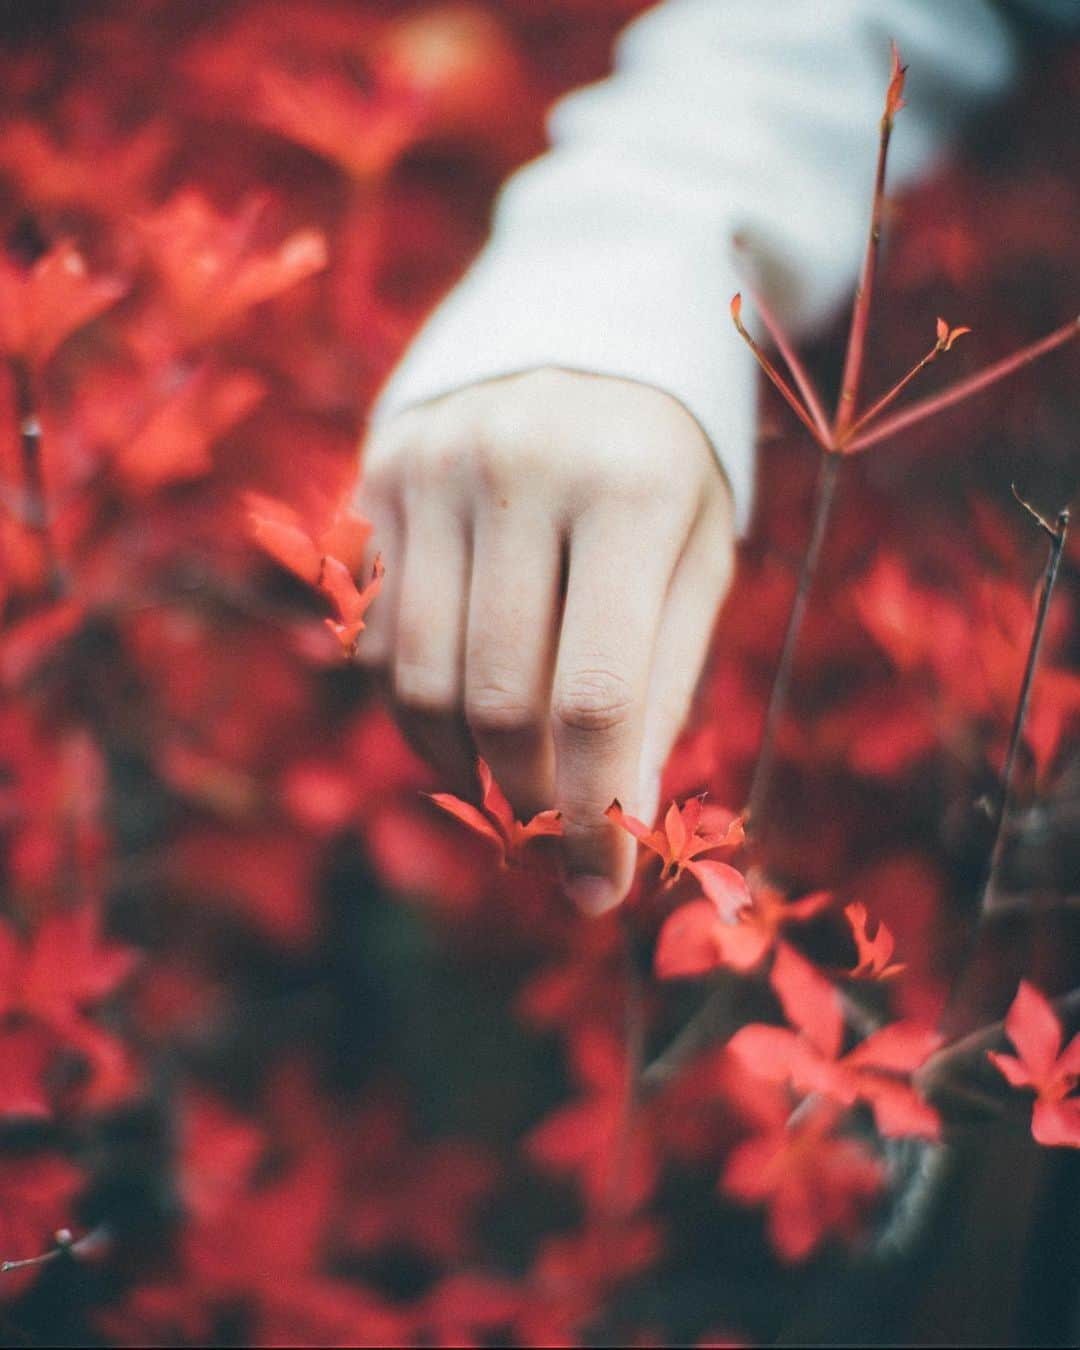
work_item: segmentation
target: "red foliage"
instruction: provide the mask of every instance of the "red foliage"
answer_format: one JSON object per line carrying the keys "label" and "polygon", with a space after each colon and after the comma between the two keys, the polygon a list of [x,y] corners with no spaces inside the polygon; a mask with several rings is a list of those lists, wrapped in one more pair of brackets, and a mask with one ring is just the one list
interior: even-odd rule
{"label": "red foliage", "polygon": [[1005,1029],[1020,1057],[988,1051],[991,1060],[1012,1087],[1034,1089],[1036,1096],[1032,1119],[1032,1134],[1043,1145],[1080,1147],[1080,1096],[1069,1096],[1080,1082],[1080,1033],[1065,1046],[1061,1022],[1052,1006],[1042,993],[1027,981],[1021,981],[1016,997],[1005,1019]]}
{"label": "red foliage", "polygon": [[653,830],[634,817],[625,813],[616,799],[605,813],[662,861],[661,884],[675,883],[686,872],[694,877],[721,919],[732,922],[750,899],[744,878],[732,867],[721,861],[700,857],[705,853],[720,851],[732,855],[744,841],[743,821],[726,810],[706,805],[703,798],[691,798],[681,808],[673,801],[668,808],[661,828]]}
{"label": "red foliage", "polygon": [[778,1082],[789,1082],[797,1092],[819,1094],[845,1107],[862,1100],[872,1108],[879,1131],[886,1136],[914,1134],[934,1139],[939,1136],[940,1124],[937,1115],[902,1078],[919,1068],[944,1039],[933,1029],[907,1022],[896,1022],[870,1034],[844,1056],[841,1052],[844,1035],[844,1012],[834,987],[806,960],[785,944],[779,948],[770,979],[795,1031],[761,1025],[745,1026],[734,1035],[728,1049],[748,1071]]}
{"label": "red foliage", "polygon": [[[778,728],[774,804],[756,821],[714,804],[745,801],[803,540],[813,458],[776,431],[789,413],[766,407],[763,496],[692,725],[664,772],[671,803],[658,823],[608,811],[641,845],[636,885],[622,912],[585,924],[560,897],[543,841],[561,831],[553,810],[519,822],[481,759],[479,806],[437,790],[348,661],[380,596],[381,564],[364,564],[369,527],[348,508],[367,403],[407,339],[480,242],[493,188],[538,146],[550,97],[601,72],[615,28],[645,0],[227,3],[201,10],[156,0],[145,6],[73,6],[56,34],[0,53],[0,818],[0,1261],[48,1256],[52,1276],[105,1245],[116,1262],[77,1310],[87,1342],[262,1345],[655,1343],[677,1327],[738,1324],[774,1340],[775,1267],[810,1260],[830,1239],[857,1246],[893,1182],[879,1135],[935,1140],[947,1126],[910,1083],[941,1040],[932,1029],[961,950],[980,834],[969,808],[1001,763],[1029,648],[1036,557],[1003,489],[1038,461],[1049,484],[1074,482],[1077,388],[1064,359],[1012,384],[1009,400],[961,401],[1074,338],[1059,301],[1075,286],[1076,148],[1054,142],[1053,80],[1029,102],[1051,149],[1026,166],[961,163],[910,201],[883,278],[888,316],[855,315],[845,425],[828,422],[806,370],[767,317],[792,376],[755,351],[805,432],[832,451],[862,451],[907,427],[904,450],[853,456],[794,667],[793,714]],[[1068,794],[1080,711],[1073,541],[1048,618],[1017,783],[1046,797],[1045,824]],[[1032,1130],[1041,1143],[1078,1145],[1079,1049],[1044,996],[1023,980],[1005,1024],[1017,1055],[990,1053],[1008,1084],[1035,1093]],[[713,1192],[766,1212],[760,1310],[714,1302],[692,1313],[654,1298],[669,1269],[732,1211]],[[642,1067],[697,993],[662,981],[707,978],[727,1019],[714,1044]],[[125,1130],[152,1115],[170,1143],[147,1186]],[[879,419],[912,381],[947,353],[959,383]],[[1067,944],[1054,929],[1038,978],[1075,983]],[[894,50],[882,132],[902,110],[904,71]],[[982,338],[1013,355],[973,376],[965,363]],[[978,338],[939,319],[933,348],[918,338],[939,308],[969,316]],[[1016,942],[987,979],[1010,991],[1022,973]],[[1026,891],[1050,883],[1021,876],[1008,896],[1038,938]],[[0,1275],[0,1297],[18,1304],[34,1266]],[[946,455],[922,421],[951,406]],[[872,379],[888,392],[857,415],[854,392]],[[63,1225],[95,1242],[56,1243]]]}
{"label": "red foliage", "polygon": [[477,769],[482,791],[481,810],[451,794],[439,793],[431,794],[432,801],[496,847],[501,865],[521,862],[526,845],[533,839],[562,835],[562,827],[559,811],[547,810],[537,813],[526,824],[516,820],[506,797],[494,779],[489,766],[482,758],[477,758]]}
{"label": "red foliage", "polygon": [[723,965],[738,971],[747,971],[756,966],[773,946],[781,929],[786,925],[806,923],[821,915],[833,902],[829,892],[817,892],[786,904],[781,894],[758,877],[751,876],[747,905],[726,917],[714,903],[692,902],[675,911],[664,924],[657,944],[656,971],[661,978],[699,975]]}
{"label": "red foliage", "polygon": [[780,1098],[775,1115],[760,1132],[736,1146],[729,1156],[720,1183],[723,1193],[738,1201],[767,1206],[770,1237],[780,1258],[791,1263],[805,1260],[826,1237],[836,1234],[852,1242],[862,1234],[866,1212],[885,1182],[884,1164],[856,1139],[833,1136],[836,1112],[828,1105],[818,1105],[796,1127],[789,1126],[787,1107]]}
{"label": "red foliage", "polygon": [[889,979],[902,973],[906,967],[901,963],[891,962],[895,941],[891,932],[883,922],[878,920],[873,938],[869,934],[869,917],[865,906],[860,903],[854,903],[845,907],[845,914],[850,925],[857,950],[857,964],[847,975],[852,979],[868,978],[879,979]]}

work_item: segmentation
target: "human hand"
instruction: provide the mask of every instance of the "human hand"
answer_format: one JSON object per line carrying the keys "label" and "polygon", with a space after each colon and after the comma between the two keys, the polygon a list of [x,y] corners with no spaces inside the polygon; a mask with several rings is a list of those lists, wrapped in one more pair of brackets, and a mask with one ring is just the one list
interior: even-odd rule
{"label": "human hand", "polygon": [[484,757],[521,818],[554,804],[563,814],[562,858],[569,895],[588,913],[601,913],[622,899],[633,876],[634,842],[602,815],[614,796],[648,820],[657,809],[660,772],[686,716],[733,567],[734,531],[730,489],[694,416],[671,396],[637,382],[546,368],[470,386],[399,414],[373,435],[365,449],[360,509],[373,525],[371,548],[387,565],[383,591],[371,609],[357,659],[387,673],[396,715],[411,741],[457,786],[472,780],[476,752]]}

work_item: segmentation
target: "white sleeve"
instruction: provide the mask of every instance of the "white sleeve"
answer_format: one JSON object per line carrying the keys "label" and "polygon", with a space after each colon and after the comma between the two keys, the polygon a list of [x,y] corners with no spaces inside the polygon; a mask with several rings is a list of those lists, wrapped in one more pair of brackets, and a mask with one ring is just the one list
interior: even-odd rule
{"label": "white sleeve", "polygon": [[968,110],[1007,86],[1018,62],[1006,24],[987,0],[669,0],[633,23],[619,40],[614,75],[561,101],[550,120],[553,149],[511,177],[499,196],[491,239],[468,274],[430,318],[388,383],[373,412],[375,425],[403,408],[474,382],[546,365],[634,379],[670,393],[693,414],[714,446],[734,490],[739,528],[745,530],[751,511],[756,380],[753,363],[729,323],[728,302],[738,286],[729,247],[736,232],[749,237],[783,274],[785,285],[768,287],[774,304],[795,333],[821,323],[853,285],[864,245],[875,153],[893,38],[911,72],[891,148],[890,184],[893,188],[928,170]]}

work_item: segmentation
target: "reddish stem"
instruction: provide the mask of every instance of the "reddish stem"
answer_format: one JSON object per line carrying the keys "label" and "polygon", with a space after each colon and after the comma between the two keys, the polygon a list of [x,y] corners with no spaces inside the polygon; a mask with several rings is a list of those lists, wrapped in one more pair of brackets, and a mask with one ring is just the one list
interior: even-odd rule
{"label": "reddish stem", "polygon": [[980,899],[980,914],[985,914],[1004,849],[1004,828],[1010,805],[1015,764],[1024,729],[1046,624],[1070,526],[1070,512],[1066,509],[1059,514],[1055,527],[1044,521],[1021,499],[1021,503],[1039,522],[1040,526],[1051,540],[1038,607],[1010,735],[1002,776],[993,847],[991,851],[986,879]]}
{"label": "reddish stem", "polygon": [[859,416],[847,434],[848,441],[855,437],[860,430],[879,416],[920,373],[933,362],[945,347],[939,340],[910,371],[865,412]]}
{"label": "reddish stem", "polygon": [[839,453],[824,450],[815,494],[810,537],[802,561],[767,710],[761,744],[749,793],[746,812],[749,828],[756,833],[771,782],[778,730],[787,708],[796,652],[831,515],[841,457]]}
{"label": "reddish stem", "polygon": [[1070,341],[1080,333],[1080,318],[1072,320],[1047,336],[937,394],[931,396],[879,423],[869,430],[847,442],[844,447],[846,453],[859,452],[912,426],[981,391]]}
{"label": "reddish stem", "polygon": [[833,440],[832,431],[820,396],[810,376],[781,325],[764,300],[755,290],[748,288],[751,299],[765,327],[791,373],[808,412],[817,430],[817,438],[822,445],[832,445]]}
{"label": "reddish stem", "polygon": [[1070,521],[1068,508],[1062,511],[1053,525],[1046,521],[1013,488],[1015,496],[1051,541],[1036,615],[1011,729],[994,818],[993,839],[979,891],[978,911],[966,939],[951,992],[941,1020],[946,1028],[953,1023],[966,986],[966,978],[976,955],[984,921],[991,908],[994,887],[1005,851],[1006,825],[1012,798],[1012,782],[1050,607],[1066,543]]}
{"label": "reddish stem", "polygon": [[868,239],[854,305],[841,383],[841,390],[835,421],[835,437],[838,442],[843,440],[851,428],[862,377],[870,318],[872,297],[880,245],[886,164],[893,123],[888,107],[881,121],[878,155],[875,174]]}
{"label": "reddish stem", "polygon": [[732,299],[731,314],[738,333],[751,350],[767,376],[818,443],[825,449],[829,448],[830,438],[823,438],[813,419],[788,383],[762,351],[743,324],[740,315],[741,296],[737,295]]}

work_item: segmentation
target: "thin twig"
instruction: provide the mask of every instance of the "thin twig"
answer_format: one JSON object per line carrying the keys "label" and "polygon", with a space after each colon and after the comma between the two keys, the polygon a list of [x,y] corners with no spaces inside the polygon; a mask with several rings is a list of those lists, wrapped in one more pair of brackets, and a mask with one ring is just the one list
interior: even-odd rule
{"label": "thin twig", "polygon": [[1067,538],[1071,515],[1067,508],[1058,515],[1056,529],[1050,526],[1017,492],[1014,484],[1013,492],[1024,507],[1039,523],[1050,539],[1050,547],[1033,631],[1005,758],[994,825],[994,838],[980,895],[979,910],[980,918],[987,911],[992,890],[1004,851],[1005,826],[1011,803],[1013,778],[1049,611]]}
{"label": "thin twig", "polygon": [[91,1256],[102,1250],[109,1240],[108,1231],[104,1228],[96,1228],[78,1239],[74,1239],[69,1229],[61,1229],[56,1232],[53,1239],[56,1245],[51,1249],[35,1257],[13,1260],[0,1261],[0,1275],[21,1270],[42,1266],[58,1259],[62,1256],[79,1257]]}
{"label": "thin twig", "polygon": [[815,496],[810,537],[802,560],[793,603],[770,696],[760,748],[749,793],[746,815],[750,829],[755,829],[768,794],[775,758],[776,740],[780,723],[787,708],[796,652],[831,515],[841,458],[840,454],[824,451]]}
{"label": "thin twig", "polygon": [[884,202],[884,187],[888,151],[896,111],[902,106],[903,71],[894,45],[893,50],[893,75],[886,97],[886,106],[880,124],[879,142],[867,243],[853,309],[834,428],[837,440],[842,440],[854,422],[856,405],[861,384],[867,341],[873,291],[879,253]]}
{"label": "thin twig", "polygon": [[1011,806],[1013,779],[1047,620],[1069,529],[1070,513],[1067,508],[1061,511],[1054,527],[1020,496],[1014,485],[1012,493],[1049,538],[1050,544],[1037,611],[1014,715],[993,818],[993,835],[978,893],[978,908],[965,940],[950,994],[941,1018],[942,1025],[947,1026],[952,1022],[965,987],[967,974],[977,953],[984,922],[993,911],[994,888],[1005,852],[1006,826]]}
{"label": "thin twig", "polygon": [[860,452],[984,390],[1011,374],[1070,341],[1080,333],[1080,318],[1075,318],[1040,340],[944,390],[914,404],[910,407],[883,420],[846,443],[845,453]]}
{"label": "thin twig", "polygon": [[736,294],[732,299],[730,310],[733,321],[740,336],[749,348],[769,379],[817,442],[825,449],[832,443],[826,427],[824,436],[815,424],[814,419],[802,403],[789,384],[765,354],[741,321],[741,294]]}
{"label": "thin twig", "polygon": [[[794,598],[773,683],[760,747],[744,814],[749,831],[755,832],[771,783],[779,727],[787,708],[796,652],[831,515],[842,456],[837,452],[823,451],[814,502],[810,539],[802,560]],[[644,1071],[644,1083],[651,1092],[663,1087],[686,1062],[707,1046],[713,1036],[718,1007],[724,996],[718,991],[701,1006],[664,1050]]]}
{"label": "thin twig", "polygon": [[817,438],[822,445],[831,445],[833,437],[828,418],[822,400],[812,379],[779,321],[759,293],[751,287],[747,287],[751,299],[768,333],[791,373],[808,412],[817,430]]}
{"label": "thin twig", "polygon": [[847,435],[847,439],[854,439],[860,430],[879,416],[927,366],[933,362],[944,348],[943,343],[939,341],[893,386],[868,409],[855,420]]}

